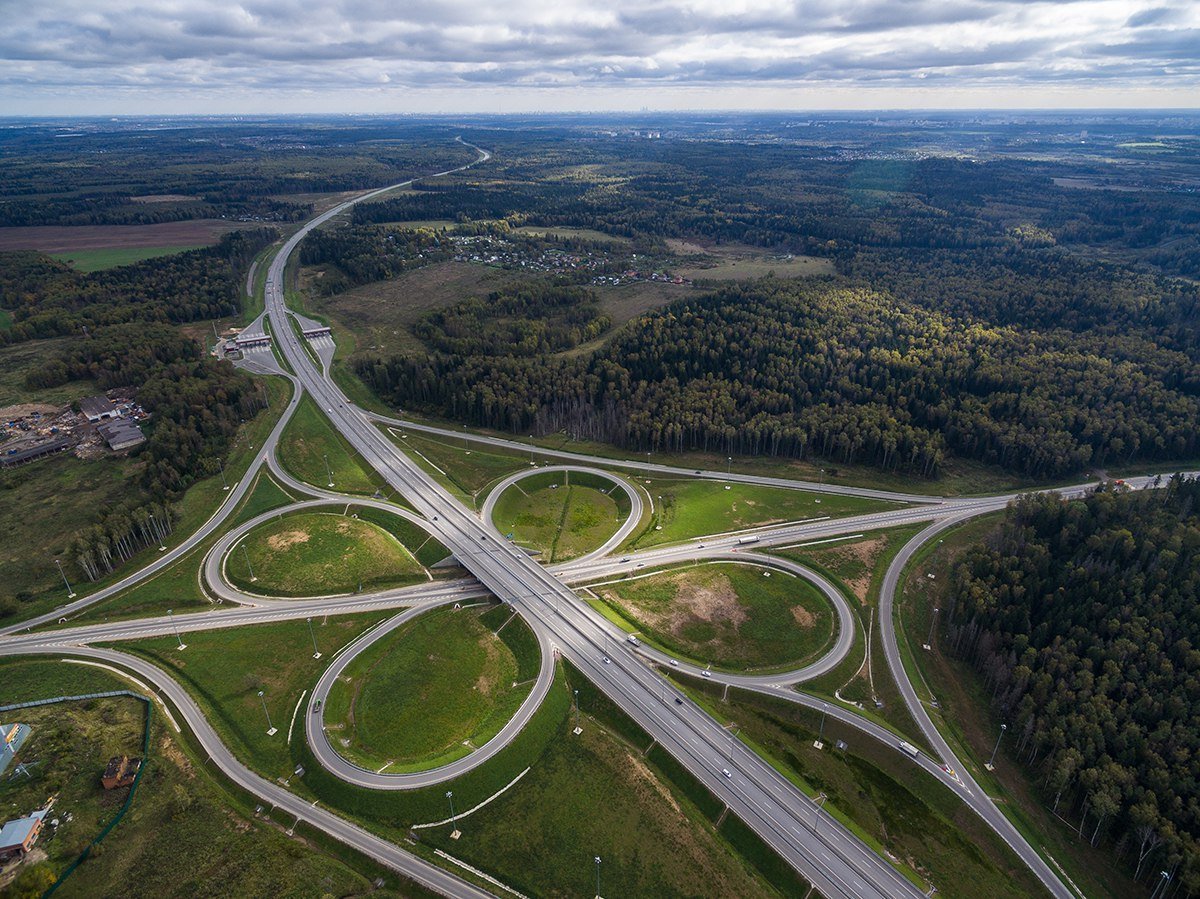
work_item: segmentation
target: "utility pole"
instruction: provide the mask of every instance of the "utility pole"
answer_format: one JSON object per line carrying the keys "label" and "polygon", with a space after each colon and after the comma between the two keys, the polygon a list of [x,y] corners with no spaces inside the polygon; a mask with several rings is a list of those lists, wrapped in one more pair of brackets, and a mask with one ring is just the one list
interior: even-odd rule
{"label": "utility pole", "polygon": [[994,768],[994,761],[1002,738],[1007,728],[1007,724],[1000,724],[1000,731],[989,762],[985,766],[987,770],[992,771]]}
{"label": "utility pole", "polygon": [[253,582],[257,580],[252,568],[245,543],[243,542],[241,546],[246,564],[250,575],[250,581]]}
{"label": "utility pole", "polygon": [[55,559],[55,563],[61,575],[68,592],[68,599],[72,599],[76,597],[77,594],[72,589],[66,576],[60,561]]}
{"label": "utility pole", "polygon": [[447,791],[445,795],[449,802],[450,807],[452,828],[451,838],[456,840],[461,836],[461,832],[456,824],[456,815],[454,810],[453,797],[453,791]]}
{"label": "utility pole", "polygon": [[312,639],[314,651],[313,659],[320,659],[322,655],[318,648],[317,642],[316,640],[311,617],[307,617],[307,621]]}
{"label": "utility pole", "polygon": [[168,609],[168,615],[174,633],[177,639],[179,651],[186,649],[186,644],[184,644],[182,640],[173,617],[173,609]]}
{"label": "utility pole", "polygon": [[267,735],[272,736],[278,731],[272,724],[265,700],[265,695],[263,690],[259,690],[258,695],[260,699],[268,725]]}
{"label": "utility pole", "polygon": [[326,468],[328,481],[327,487],[332,488],[334,484],[328,460],[327,454],[323,454],[324,463]]}

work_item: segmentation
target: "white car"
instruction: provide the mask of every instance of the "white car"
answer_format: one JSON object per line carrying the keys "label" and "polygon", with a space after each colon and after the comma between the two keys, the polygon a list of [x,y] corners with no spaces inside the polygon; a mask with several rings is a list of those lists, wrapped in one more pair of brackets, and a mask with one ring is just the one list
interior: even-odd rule
{"label": "white car", "polygon": [[602,660],[604,664],[610,664],[611,660],[608,656],[604,656]]}
{"label": "white car", "polygon": [[711,672],[707,670],[703,670],[705,671],[702,671],[702,676],[706,678],[710,678],[711,676]]}
{"label": "white car", "polygon": [[725,768],[722,769],[722,774],[727,778],[731,778],[731,773],[729,769]]}
{"label": "white car", "polygon": [[678,667],[679,663],[677,660],[673,659],[670,660],[670,665],[673,667]]}

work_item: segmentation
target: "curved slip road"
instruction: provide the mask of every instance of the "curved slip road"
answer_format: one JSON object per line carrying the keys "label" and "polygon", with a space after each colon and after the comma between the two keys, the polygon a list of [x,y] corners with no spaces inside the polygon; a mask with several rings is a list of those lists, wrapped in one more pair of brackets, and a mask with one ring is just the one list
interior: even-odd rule
{"label": "curved slip road", "polygon": [[571,561],[575,563],[585,562],[604,557],[619,547],[638,526],[644,511],[644,505],[640,491],[634,488],[623,479],[608,472],[590,467],[574,465],[556,465],[520,471],[508,476],[495,485],[489,493],[480,512],[483,522],[499,534],[493,520],[494,508],[504,491],[523,480],[542,473],[573,472],[596,476],[612,483],[630,499],[631,509],[626,518],[614,533],[599,547]]}
{"label": "curved slip road", "polygon": [[[224,774],[237,785],[298,822],[305,822],[429,889],[447,896],[469,899],[489,899],[492,894],[452,874],[401,849],[392,843],[252,772],[241,763],[223,743],[195,701],[176,681],[156,666],[140,658],[108,649],[76,647],[70,650],[70,656],[95,660],[130,671],[156,688],[159,698],[168,700],[194,734],[202,749]],[[46,649],[13,649],[6,646],[4,652],[9,655],[45,655]]]}
{"label": "curved slip road", "polygon": [[[320,677],[309,700],[309,711],[306,715],[305,733],[313,753],[324,767],[342,779],[360,786],[384,790],[409,790],[435,785],[462,775],[484,763],[511,743],[537,711],[553,684],[555,667],[554,650],[544,633],[535,630],[541,656],[538,675],[529,694],[503,728],[483,745],[467,755],[448,764],[418,772],[385,774],[368,770],[345,759],[331,744],[323,723],[325,700],[335,681],[359,654],[430,608],[426,605],[406,611],[360,637],[342,651]],[[315,713],[311,710],[316,701],[322,702],[321,711]]]}

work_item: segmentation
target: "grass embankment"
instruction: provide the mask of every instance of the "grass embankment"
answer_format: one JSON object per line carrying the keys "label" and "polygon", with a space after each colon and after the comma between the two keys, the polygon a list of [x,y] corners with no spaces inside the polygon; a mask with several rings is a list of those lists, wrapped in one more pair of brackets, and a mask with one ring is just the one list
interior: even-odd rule
{"label": "grass embankment", "polygon": [[282,433],[278,449],[280,461],[292,475],[309,484],[328,490],[331,477],[334,490],[347,493],[371,495],[382,489],[386,490],[384,479],[364,462],[353,448],[333,427],[312,399],[306,395],[300,402],[296,411]]}
{"label": "grass embankment", "polygon": [[[118,643],[115,648],[140,655],[164,667],[192,693],[223,740],[238,757],[269,779],[289,777],[294,767],[288,744],[292,717],[302,693],[309,691],[335,651],[387,616],[379,612],[335,617],[313,617],[311,625],[304,619],[262,625],[189,633],[186,640],[187,650],[180,651],[173,636]],[[291,741],[303,740],[303,708],[297,713],[296,732],[290,735]],[[279,731],[268,737],[263,698],[272,724]],[[313,637],[324,659],[313,659]]]}
{"label": "grass embankment", "polygon": [[383,429],[395,443],[456,496],[475,509],[493,484],[510,474],[530,467],[528,458],[477,442],[472,443],[465,434],[462,441],[446,438],[431,438],[398,426]]}
{"label": "grass embankment", "polygon": [[[91,622],[117,620],[163,614],[167,609],[190,612],[213,609],[213,601],[201,586],[201,567],[205,553],[221,534],[215,534],[168,568],[109,599],[89,608],[70,620],[70,626]],[[229,520],[229,526],[233,527],[263,512],[289,504],[297,499],[275,482],[264,468],[259,470],[253,487]]]}
{"label": "grass embankment", "polygon": [[[322,769],[297,734],[286,745],[286,724],[301,692],[315,681],[316,671],[303,621],[189,635],[187,650],[180,654],[170,638],[122,645],[168,664],[240,757],[265,776],[290,778],[290,787],[346,815],[387,838],[402,842],[410,825],[448,818],[447,789],[452,789],[459,814],[488,799],[529,768],[517,784],[478,813],[457,821],[463,838],[449,842],[449,826],[418,830],[412,850],[467,877],[464,872],[432,854],[435,845],[532,895],[560,895],[565,884],[587,885],[595,875],[589,859],[598,854],[607,861],[612,895],[705,895],[704,882],[728,884],[726,895],[769,895],[761,878],[768,877],[782,895],[804,895],[807,887],[769,850],[731,816],[715,827],[724,807],[658,748],[643,754],[652,741],[582,678],[560,670],[549,696],[515,740],[485,764],[450,783],[415,791],[383,792],[350,786]],[[281,732],[269,739],[254,685],[269,678],[268,707]],[[577,721],[571,713],[572,689],[579,689],[584,741],[570,733]],[[323,652],[353,636],[351,626],[334,636],[317,628]],[[648,849],[643,833],[669,833],[671,841]],[[290,772],[297,763],[307,770],[301,779]],[[527,649],[513,651],[517,658],[533,659]],[[370,616],[357,616],[354,625],[366,624]]]}
{"label": "grass embankment", "polygon": [[[985,537],[1000,519],[996,514],[975,519],[923,547],[906,571],[897,600],[897,629],[903,662],[934,723],[968,770],[1034,847],[1053,858],[1089,897],[1119,897],[1136,895],[1141,887],[1133,883],[1110,851],[1091,847],[1088,840],[1077,837],[1076,821],[1064,821],[1051,813],[1037,784],[1011,752],[1016,743],[1010,721],[1004,722],[992,712],[991,696],[973,667],[952,655],[942,641],[953,565],[965,550]],[[995,771],[989,772],[982,766],[992,752],[1001,723],[1008,723],[1011,730],[999,749]],[[942,609],[931,652],[920,647],[930,634],[933,607]],[[927,702],[936,696],[937,709]]]}
{"label": "grass embankment", "polygon": [[208,244],[193,244],[189,245],[151,247],[119,247],[73,250],[46,254],[57,260],[61,261],[82,272],[91,272],[128,265],[144,260],[182,253],[191,250],[204,248]]}
{"label": "grass embankment", "polygon": [[711,480],[667,478],[638,478],[637,482],[650,496],[653,506],[646,528],[632,536],[627,545],[632,548],[645,548],[713,534],[825,516],[834,517],[860,514],[895,507],[889,503],[849,496],[826,495],[797,490],[736,483],[726,484]]}
{"label": "grass embankment", "polygon": [[835,633],[835,615],[826,598],[810,583],[789,573],[733,563],[713,563],[654,573],[648,576],[594,587],[593,591],[637,628],[637,632],[671,653],[722,668],[741,671],[766,668],[799,667],[827,649]]}
{"label": "grass embankment", "polygon": [[[651,747],[653,741],[570,666],[564,666],[565,681],[555,692],[578,689],[581,714],[564,714],[543,756],[518,785],[481,810],[455,823],[463,836],[451,841],[449,825],[420,831],[422,841],[482,869],[527,895],[592,895],[595,891],[595,856],[602,858],[600,891],[604,895],[639,896],[740,896],[805,895],[806,885],[732,815],[715,827],[725,807],[660,749]],[[579,736],[570,732],[576,723],[583,729]]]}
{"label": "grass embankment", "polygon": [[354,516],[325,511],[303,511],[269,520],[250,531],[232,550],[225,560],[225,571],[231,583],[249,592],[286,597],[322,596],[402,586],[426,579],[425,569],[408,549],[383,528]]}
{"label": "grass embankment", "polygon": [[844,706],[850,705],[866,717],[903,735],[918,745],[925,745],[890,673],[883,650],[877,616],[879,591],[887,569],[895,555],[909,539],[922,529],[923,525],[914,526],[870,533],[863,538],[830,544],[803,545],[771,551],[811,567],[831,580],[848,598],[859,619],[854,643],[846,658],[828,673],[802,685],[802,691],[825,697]]}
{"label": "grass embankment", "polygon": [[[721,701],[722,687],[691,678],[676,677],[691,694],[719,720],[738,729],[738,735],[808,795],[827,794],[823,812],[835,816],[876,849],[890,853],[892,861],[921,887],[935,886],[940,895],[965,897],[1024,897],[1045,895],[1030,871],[974,813],[939,782],[894,750],[827,716],[822,732],[821,713],[777,698],[730,687],[727,701]],[[812,745],[820,733],[826,746],[820,751]],[[837,740],[847,744],[845,751],[836,748]]]}
{"label": "grass embankment", "polygon": [[498,499],[493,511],[493,523],[502,534],[513,533],[514,543],[537,551],[542,560],[551,563],[570,560],[596,549],[614,534],[630,512],[630,503],[624,492],[610,480],[593,475],[560,471],[532,475],[508,487]]}
{"label": "grass embankment", "polygon": [[[151,721],[151,749],[133,805],[122,821],[55,894],[63,897],[127,896],[133,899],[194,896],[209,891],[214,882],[230,895],[274,895],[303,897],[366,894],[374,877],[383,876],[387,887],[371,894],[380,898],[427,895],[410,885],[399,886],[394,875],[348,849],[315,836],[288,838],[281,827],[253,814],[254,801],[213,774],[185,737],[174,735],[156,706]],[[29,798],[39,805],[60,782],[62,793],[53,813],[60,819],[59,833],[53,840],[42,839],[39,848],[49,851],[54,870],[95,835],[125,797],[126,790],[103,792],[98,777],[110,755],[120,751],[140,755],[143,705],[133,699],[55,705],[21,714],[36,727],[22,756],[41,763],[32,767],[33,781],[0,784],[0,799],[8,808],[10,786],[33,792]],[[137,689],[123,679],[94,667],[63,663],[60,659],[0,660],[0,682],[4,682],[6,700],[17,701],[119,689]],[[124,738],[130,733],[127,708],[137,714],[135,742]],[[64,823],[63,812],[73,811],[73,821]]]}
{"label": "grass embankment", "polygon": [[324,713],[332,744],[351,761],[367,769],[394,773],[434,768],[467,755],[491,739],[513,715],[530,690],[538,668],[537,644],[527,625],[506,606],[438,609],[424,614],[384,638],[354,659],[329,692]]}
{"label": "grass embankment", "polygon": [[[119,581],[148,563],[159,552],[155,546],[144,549],[111,575],[89,583],[65,553],[75,532],[94,523],[100,511],[125,502],[135,504],[149,500],[139,486],[143,463],[135,456],[124,459],[107,458],[88,463],[66,454],[0,474],[0,527],[9,537],[0,553],[0,577],[7,588],[1,596],[16,597],[16,616],[0,617],[4,623],[46,612],[66,602],[66,591],[53,560],[60,559],[74,590],[81,597]],[[226,477],[231,485],[243,476],[262,446],[290,394],[290,384],[282,378],[266,379],[270,405],[238,429],[226,461]],[[173,531],[164,544],[169,548],[178,545],[204,523],[227,498],[220,474],[194,483],[173,506],[176,516]]]}

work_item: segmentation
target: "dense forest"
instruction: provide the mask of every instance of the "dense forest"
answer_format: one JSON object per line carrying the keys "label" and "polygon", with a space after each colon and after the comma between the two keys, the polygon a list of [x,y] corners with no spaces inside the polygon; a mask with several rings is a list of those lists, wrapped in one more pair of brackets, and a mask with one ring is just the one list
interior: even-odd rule
{"label": "dense forest", "polygon": [[79,333],[109,325],[136,321],[182,323],[237,314],[241,307],[241,283],[238,273],[246,270],[253,257],[278,236],[273,229],[260,228],[226,234],[216,246],[146,260],[130,265],[84,274],[37,252],[0,253],[0,309],[8,310],[13,320],[9,328],[0,330],[0,344]]}
{"label": "dense forest", "polygon": [[946,629],[950,649],[979,669],[998,715],[1011,725],[1010,751],[1037,777],[1054,812],[1077,823],[1079,835],[1096,846],[1106,842],[1137,878],[1156,878],[1160,869],[1172,870],[1189,896],[1200,886],[1200,481],[1174,478],[1162,489],[1133,493],[1104,489],[1081,501],[1066,502],[1045,494],[1024,497],[1011,507],[1002,523],[959,561],[951,586]]}
{"label": "dense forest", "polygon": [[1092,465],[1184,457],[1200,449],[1195,423],[1200,417],[1200,373],[1185,356],[1132,337],[1030,332],[1012,327],[990,327],[923,309],[886,294],[831,283],[765,280],[673,303],[630,324],[588,358],[526,357],[512,344],[477,338],[451,344],[428,333],[427,322],[415,330],[436,351],[425,357],[360,358],[356,370],[367,383],[395,403],[513,432],[567,430],[576,435],[632,448],[817,456],[933,475],[948,451],[1040,476],[1061,475]]}
{"label": "dense forest", "polygon": [[394,122],[387,124],[282,120],[216,124],[209,120],[177,120],[170,129],[134,120],[72,130],[70,141],[63,141],[60,122],[32,123],[0,133],[0,156],[6,175],[0,191],[0,226],[149,224],[187,219],[216,218],[252,222],[290,222],[309,217],[312,210],[311,193],[358,190],[385,185],[471,159],[473,151],[452,141],[442,125]]}
{"label": "dense forest", "polygon": [[450,242],[427,230],[414,231],[376,226],[338,228],[337,230],[317,229],[309,233],[298,248],[301,265],[325,267],[318,285],[320,293],[330,295],[356,286],[393,278],[410,269],[454,257],[454,247]]}

